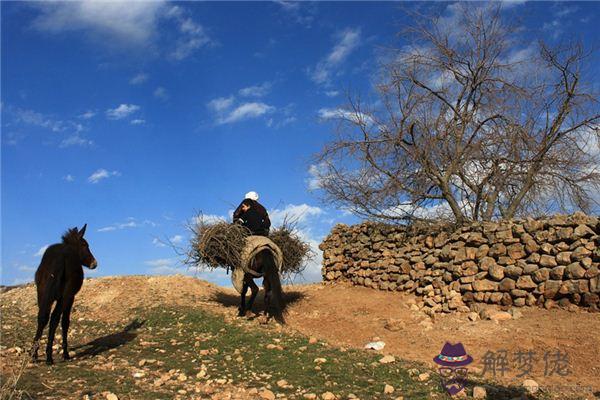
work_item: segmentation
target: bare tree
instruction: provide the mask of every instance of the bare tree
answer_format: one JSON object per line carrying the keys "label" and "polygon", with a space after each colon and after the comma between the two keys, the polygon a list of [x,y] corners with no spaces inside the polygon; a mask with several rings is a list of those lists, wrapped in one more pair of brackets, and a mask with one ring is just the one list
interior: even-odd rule
{"label": "bare tree", "polygon": [[600,187],[600,155],[592,150],[600,137],[598,99],[582,79],[582,67],[587,56],[579,43],[573,43],[552,48],[541,41],[520,49],[515,42],[514,29],[503,22],[501,6],[476,8],[461,6],[451,18],[419,18],[420,23],[401,34],[408,44],[396,51],[382,67],[382,75],[376,88],[378,100],[365,105],[358,97],[350,98],[347,107],[336,111],[337,126],[334,139],[316,156],[314,169],[327,201],[365,217],[390,220],[425,219],[445,212],[457,222],[509,218],[526,213],[573,206],[585,209],[591,201],[591,194]]}

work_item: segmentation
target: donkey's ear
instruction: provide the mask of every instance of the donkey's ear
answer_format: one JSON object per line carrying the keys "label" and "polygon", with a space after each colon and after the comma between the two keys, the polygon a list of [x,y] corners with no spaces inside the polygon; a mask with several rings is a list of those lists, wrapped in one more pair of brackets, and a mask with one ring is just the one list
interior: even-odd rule
{"label": "donkey's ear", "polygon": [[81,237],[82,239],[84,235],[87,227],[87,222],[79,232],[80,239]]}

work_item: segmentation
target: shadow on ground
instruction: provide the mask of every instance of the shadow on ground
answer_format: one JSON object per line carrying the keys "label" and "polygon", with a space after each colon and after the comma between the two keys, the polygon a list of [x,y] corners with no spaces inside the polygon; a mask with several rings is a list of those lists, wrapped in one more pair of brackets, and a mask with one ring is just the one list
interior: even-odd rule
{"label": "shadow on ground", "polygon": [[97,355],[130,342],[138,335],[135,331],[144,325],[145,321],[139,321],[137,318],[132,321],[120,331],[93,340],[83,345],[73,347],[73,349],[76,353],[75,358],[84,358]]}
{"label": "shadow on ground", "polygon": [[[226,307],[233,307],[238,308],[240,304],[240,295],[236,293],[217,291],[211,300],[216,302]],[[304,298],[306,296],[302,292],[290,290],[292,291],[284,291],[283,296],[284,299],[283,304],[283,311],[285,312],[287,307]],[[264,290],[261,290],[257,296],[252,309],[257,312],[264,310]],[[250,295],[247,295],[246,299],[249,299]]]}

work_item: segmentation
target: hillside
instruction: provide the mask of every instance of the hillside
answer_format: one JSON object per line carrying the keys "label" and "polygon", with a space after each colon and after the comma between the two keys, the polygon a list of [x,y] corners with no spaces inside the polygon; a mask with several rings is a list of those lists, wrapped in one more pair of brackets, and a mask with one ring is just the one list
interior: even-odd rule
{"label": "hillside", "polygon": [[[559,398],[592,398],[600,389],[597,378],[600,373],[598,336],[600,321],[598,314],[560,310],[527,309],[507,320],[469,320],[466,314],[444,315],[433,320],[411,306],[416,301],[412,296],[400,293],[389,293],[357,287],[322,285],[285,286],[287,308],[286,325],[261,324],[258,318],[240,318],[236,317],[238,296],[235,291],[186,276],[130,276],[88,279],[76,299],[69,338],[73,360],[63,363],[58,353],[60,341],[55,341],[55,367],[48,367],[42,363],[27,365],[17,387],[24,392],[22,398],[105,398],[110,391],[120,398],[269,398],[272,392],[278,398],[309,398],[330,392],[342,399],[352,394],[362,398],[447,398],[440,390],[432,359],[438,353],[445,341],[462,342],[475,360],[471,367],[471,376],[477,381],[486,381],[488,396],[492,393],[498,398],[514,398],[524,392],[514,367],[492,382],[490,373],[484,375],[482,360],[487,351],[533,351],[537,358],[531,377],[544,389],[537,395]],[[34,333],[36,312],[35,287],[30,285],[1,294],[2,318],[2,368],[3,386],[15,374]],[[544,376],[544,354],[549,349],[558,349],[568,354],[569,374]],[[385,349],[379,353],[362,350],[365,344],[376,338],[386,342]],[[377,362],[387,354],[395,356],[396,362],[385,364]],[[383,394],[386,383],[395,389],[392,394]],[[260,298],[254,310],[262,309]]]}

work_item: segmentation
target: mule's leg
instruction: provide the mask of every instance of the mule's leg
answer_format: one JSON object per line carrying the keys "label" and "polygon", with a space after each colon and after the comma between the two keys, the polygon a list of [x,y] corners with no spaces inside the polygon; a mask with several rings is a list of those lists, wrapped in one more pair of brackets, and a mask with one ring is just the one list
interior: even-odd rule
{"label": "mule's leg", "polygon": [[247,285],[246,280],[244,280],[243,286],[241,294],[241,302],[239,308],[238,316],[244,316],[246,311],[245,304],[245,298],[247,293],[248,287],[248,283]]}
{"label": "mule's leg", "polygon": [[253,304],[259,291],[259,289],[255,282],[251,279],[250,279],[248,284],[251,290],[251,294],[250,299],[249,299],[247,308],[248,310],[252,310]]}
{"label": "mule's leg", "polygon": [[62,321],[61,319],[62,337],[63,360],[69,360],[70,356],[68,350],[68,342],[67,338],[70,322],[70,315],[74,300],[74,297],[70,297],[64,300],[62,311]]}
{"label": "mule's leg", "polygon": [[269,316],[270,304],[270,285],[266,277],[266,275],[263,281],[264,297],[265,309],[264,313],[267,318]]}
{"label": "mule's leg", "polygon": [[56,329],[60,320],[61,312],[62,314],[62,308],[63,300],[61,297],[57,302],[54,309],[51,314],[49,328],[48,337],[48,341],[46,349],[46,364],[53,364],[52,350],[55,334]]}
{"label": "mule's leg", "polygon": [[45,328],[48,323],[52,302],[39,296],[38,308],[37,325],[37,330],[35,335],[31,352],[33,362],[37,361],[39,345],[39,342]]}

